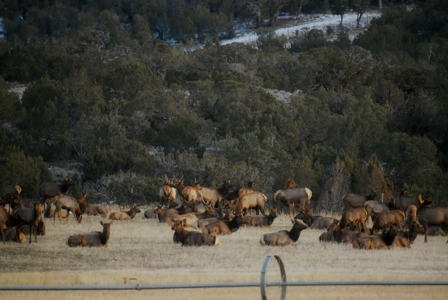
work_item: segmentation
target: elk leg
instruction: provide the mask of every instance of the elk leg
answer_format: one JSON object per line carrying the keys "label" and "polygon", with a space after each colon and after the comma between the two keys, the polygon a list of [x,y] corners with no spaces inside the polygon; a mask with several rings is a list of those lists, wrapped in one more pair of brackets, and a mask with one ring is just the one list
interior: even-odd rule
{"label": "elk leg", "polygon": [[5,245],[5,239],[3,226],[0,226],[1,233],[2,235],[3,242]]}

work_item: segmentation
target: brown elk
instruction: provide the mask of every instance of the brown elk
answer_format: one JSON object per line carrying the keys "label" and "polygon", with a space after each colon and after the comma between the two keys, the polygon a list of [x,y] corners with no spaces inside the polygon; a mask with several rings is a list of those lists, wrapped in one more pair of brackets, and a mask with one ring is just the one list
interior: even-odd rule
{"label": "brown elk", "polygon": [[199,220],[196,214],[192,213],[188,213],[186,214],[182,214],[170,217],[166,221],[169,226],[173,226],[172,225],[175,221],[182,220],[186,220],[186,222],[184,224],[185,227],[193,227],[197,228],[198,226],[198,220]]}
{"label": "brown elk", "polygon": [[255,193],[254,192],[254,188],[255,181],[248,181],[247,184],[247,186],[240,189],[239,188],[238,195],[240,197],[244,195],[249,194]]}
{"label": "brown elk", "polygon": [[107,244],[110,237],[111,229],[112,224],[113,226],[113,220],[109,223],[103,223],[101,220],[100,223],[103,227],[103,232],[98,232],[100,231],[90,233],[73,235],[69,237],[66,244],[70,247],[82,246],[83,247],[107,247]]}
{"label": "brown elk", "polygon": [[338,222],[340,221],[336,219],[331,217],[315,216],[313,216],[312,210],[309,208],[304,209],[306,210],[302,210],[293,218],[296,219],[300,219],[305,222],[310,229],[328,229],[334,222]]}
{"label": "brown elk", "polygon": [[79,197],[79,204],[81,212],[89,216],[93,216],[100,215],[105,218],[107,218],[109,213],[109,211],[106,207],[99,205],[86,202],[87,193],[83,194],[81,193]]}
{"label": "brown elk", "polygon": [[182,246],[219,246],[220,242],[219,238],[216,236],[195,231],[189,231],[185,230],[185,226],[186,220],[177,220],[171,228],[175,232],[173,238],[173,242],[178,242],[182,244]]}
{"label": "brown elk", "polygon": [[290,231],[284,230],[278,232],[265,234],[261,237],[260,242],[261,245],[279,246],[292,245],[296,243],[300,237],[301,231],[306,229],[308,227],[301,221],[297,219],[295,220],[291,220],[293,226]]}
{"label": "brown elk", "polygon": [[[60,194],[60,195],[55,196],[53,202],[55,206],[55,208],[53,216],[54,224],[56,216],[58,216],[61,223],[62,223],[61,215],[58,213],[63,209],[64,209],[68,211],[71,211],[75,219],[78,224],[81,223],[82,219],[82,213],[80,209],[78,201],[73,197],[72,196],[64,195]],[[68,216],[67,218],[67,224],[68,222]]]}
{"label": "brown elk", "polygon": [[5,242],[5,238],[4,227],[6,227],[6,224],[8,220],[8,215],[4,206],[0,206],[0,231],[2,235],[2,239],[4,244]]}
{"label": "brown elk", "polygon": [[242,215],[230,215],[223,219],[219,219],[215,221],[211,222],[207,224],[206,223],[202,223],[201,228],[203,233],[206,233],[216,235],[228,235],[236,231],[240,228]]}
{"label": "brown elk", "polygon": [[372,230],[373,233],[377,233],[381,228],[387,225],[396,225],[400,231],[401,229],[402,231],[402,226],[403,222],[405,219],[405,214],[400,210],[393,210],[391,211],[386,211],[379,214],[375,221],[373,225]]}
{"label": "brown elk", "polygon": [[192,182],[192,186],[188,186],[183,189],[182,191],[182,195],[184,199],[188,202],[193,202],[193,203],[197,202],[198,199],[202,199],[202,195],[200,191],[201,187],[198,181],[194,181],[196,182]]}
{"label": "brown elk", "polygon": [[267,200],[267,199],[266,195],[260,192],[253,192],[255,193],[246,194],[241,196],[238,201],[236,205],[236,213],[238,214],[242,212],[246,215],[248,209],[256,209],[256,214],[258,215],[260,210],[262,214],[266,213],[264,211],[265,204]]}
{"label": "brown elk", "polygon": [[353,209],[347,210],[343,212],[341,219],[339,223],[340,228],[343,229],[347,227],[351,224],[356,224],[361,232],[362,232],[366,231],[367,227],[366,223],[367,219],[367,213],[366,209],[362,207],[358,207]]}
{"label": "brown elk", "polygon": [[[44,211],[44,217],[47,218],[54,218],[55,208],[55,207],[51,205],[47,205],[47,206]],[[60,220],[65,218],[67,225],[68,223],[69,212],[65,209],[61,209],[57,214],[58,217]]]}
{"label": "brown elk", "polygon": [[414,205],[418,207],[425,201],[421,194],[407,195],[407,191],[405,190],[400,191],[400,195],[396,201],[395,206],[396,208],[402,210],[403,212],[407,212],[406,211],[409,206],[410,205]]}
{"label": "brown elk", "polygon": [[344,195],[342,199],[345,207],[345,210],[351,209],[353,208],[364,207],[365,202],[369,200],[375,200],[373,199],[377,196],[377,192],[374,189],[370,188],[370,194],[366,195],[356,194],[351,193]]}
{"label": "brown elk", "polygon": [[75,185],[74,181],[69,177],[67,175],[62,183],[56,182],[51,183],[45,182],[40,185],[39,190],[39,195],[41,199],[41,203],[44,204],[48,198],[53,198],[58,195],[66,193],[68,191],[69,187]]}
{"label": "brown elk", "polygon": [[168,221],[166,220],[170,218],[179,215],[179,213],[176,209],[172,208],[171,209],[165,208],[160,205],[154,211],[155,218],[158,218],[160,223]]}
{"label": "brown elk", "polygon": [[34,231],[35,239],[36,244],[37,242],[37,229],[38,225],[42,220],[43,206],[38,203],[34,203],[32,208],[21,206],[16,207],[13,211],[11,215],[18,222],[17,229],[17,233],[16,237],[19,237],[19,233],[22,229],[23,225],[28,225],[35,230],[30,230],[29,243],[31,243],[31,235]]}
{"label": "brown elk", "polygon": [[242,224],[248,227],[270,227],[274,221],[277,216],[277,209],[273,208],[272,208],[269,215],[249,216],[244,216],[242,219]]}
{"label": "brown elk", "polygon": [[219,217],[220,215],[212,206],[206,205],[204,206],[205,210],[205,211],[201,213],[197,213],[197,216],[199,220],[216,217]]}
{"label": "brown elk", "polygon": [[320,241],[342,243],[352,243],[356,239],[360,237],[367,236],[370,234],[366,232],[360,232],[356,224],[352,224],[348,227],[341,229],[337,220],[328,228],[328,231],[322,234],[319,238]]}
{"label": "brown elk", "polygon": [[388,226],[382,228],[382,235],[372,235],[361,237],[357,239],[352,242],[352,247],[355,249],[388,249],[394,242],[397,235],[397,230]]}
{"label": "brown elk", "polygon": [[312,191],[306,187],[302,188],[298,188],[296,183],[290,179],[287,183],[287,187],[288,187],[285,191],[285,202],[289,205],[290,211],[290,217],[292,218],[295,212],[296,207],[299,211],[305,208],[306,205],[311,205],[310,203],[312,195]]}
{"label": "brown elk", "polygon": [[278,190],[274,193],[273,198],[274,202],[279,210],[280,210],[282,205],[283,205],[289,208],[289,205],[287,201],[286,202],[285,193],[286,191],[283,189],[279,189],[281,190]]}
{"label": "brown elk", "polygon": [[[419,206],[417,212],[417,218],[419,223],[423,226],[423,230],[425,235],[425,238],[424,242],[426,243],[428,242],[427,238],[429,229],[429,226],[438,226],[445,230],[448,229],[448,207],[442,207],[444,208],[436,207],[432,207],[432,201],[426,200]],[[447,242],[448,244],[448,239]]]}
{"label": "brown elk", "polygon": [[159,197],[162,205],[168,206],[172,203],[176,203],[181,200],[181,195],[179,194],[179,190],[173,185],[172,181],[170,181],[165,175],[164,179],[164,182],[159,190]]}
{"label": "brown elk", "polygon": [[389,211],[389,208],[387,204],[385,203],[373,200],[367,200],[364,205],[365,210],[366,209],[368,218],[370,217],[372,218],[372,222],[374,222],[377,217],[381,212],[385,211]]}
{"label": "brown elk", "polygon": [[129,211],[115,212],[111,212],[108,217],[111,220],[132,220],[136,215],[136,214],[141,212],[141,211],[136,204],[133,204]]}
{"label": "brown elk", "polygon": [[214,207],[218,207],[219,203],[224,199],[228,199],[227,198],[232,191],[231,188],[234,186],[231,184],[231,180],[227,179],[228,180],[224,180],[223,184],[219,187],[215,188],[210,188],[202,187],[200,191],[201,191],[202,197],[205,204],[211,205]]}
{"label": "brown elk", "polygon": [[9,204],[10,208],[10,209],[14,209],[17,205],[17,201],[20,200],[20,195],[22,191],[22,188],[18,185],[6,185],[2,190],[2,194],[0,200],[0,205],[2,205]]}

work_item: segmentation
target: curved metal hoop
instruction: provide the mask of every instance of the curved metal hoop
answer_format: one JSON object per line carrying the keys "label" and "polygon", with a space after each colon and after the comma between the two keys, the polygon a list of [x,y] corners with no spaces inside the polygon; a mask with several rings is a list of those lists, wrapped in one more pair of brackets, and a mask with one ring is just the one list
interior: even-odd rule
{"label": "curved metal hoop", "polygon": [[279,256],[275,255],[270,255],[268,256],[267,256],[263,264],[261,272],[260,283],[261,296],[263,300],[267,300],[266,291],[266,286],[268,285],[266,281],[266,273],[267,267],[272,257],[274,257],[278,263],[281,274],[281,279],[282,291],[280,299],[282,300],[286,299],[286,287],[287,289],[286,280],[286,275],[284,265],[282,261]]}

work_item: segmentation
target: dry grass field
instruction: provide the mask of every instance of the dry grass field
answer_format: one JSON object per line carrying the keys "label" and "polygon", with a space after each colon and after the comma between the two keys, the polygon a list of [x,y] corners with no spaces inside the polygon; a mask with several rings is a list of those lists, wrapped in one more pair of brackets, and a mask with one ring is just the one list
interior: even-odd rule
{"label": "dry grass field", "polygon": [[[169,226],[154,219],[143,219],[140,212],[133,221],[114,221],[108,248],[69,248],[66,244],[67,237],[72,234],[103,230],[99,220],[108,221],[99,217],[84,216],[81,224],[77,224],[71,215],[68,225],[44,219],[47,229],[46,236],[38,237],[38,243],[26,244],[9,243],[0,245],[0,281],[1,285],[124,285],[124,277],[137,278],[140,285],[203,283],[230,282],[259,282],[261,267],[267,255],[274,254],[280,256],[285,265],[288,281],[379,280],[448,280],[448,246],[445,237],[429,237],[429,243],[423,244],[423,236],[419,236],[410,249],[370,250],[355,250],[349,245],[319,243],[318,238],[323,230],[305,229],[296,246],[278,247],[260,246],[259,241],[262,234],[292,228],[288,215],[277,218],[271,228],[242,228],[228,236],[220,236],[221,243],[220,247],[182,247],[172,241],[173,232]],[[114,299],[124,297],[135,299],[260,299],[260,288],[211,288],[207,289],[187,289],[124,291],[24,291],[20,292],[0,291],[1,299]],[[448,286],[340,286],[336,287],[287,287],[287,299],[420,299],[447,299]],[[272,262],[268,274],[268,281],[280,281],[277,263]],[[268,299],[279,299],[280,288],[268,287]],[[135,284],[133,280],[128,280],[128,284]]]}

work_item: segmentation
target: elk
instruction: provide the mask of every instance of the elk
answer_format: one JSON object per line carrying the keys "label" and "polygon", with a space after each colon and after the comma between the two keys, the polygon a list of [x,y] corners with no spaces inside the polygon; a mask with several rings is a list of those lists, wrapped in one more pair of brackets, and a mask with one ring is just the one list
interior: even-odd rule
{"label": "elk", "polygon": [[367,218],[371,217],[372,218],[372,222],[374,222],[376,218],[381,212],[385,211],[389,211],[389,209],[388,205],[382,202],[377,201],[373,200],[367,200],[364,205],[365,210],[366,208],[367,214]]}
{"label": "elk", "polygon": [[188,186],[183,189],[182,191],[182,195],[184,199],[188,202],[193,202],[194,204],[197,200],[202,198],[202,195],[200,191],[200,185],[198,181],[194,181],[196,182],[192,182],[192,186]]}
{"label": "elk", "polygon": [[205,211],[201,213],[197,213],[197,216],[199,220],[204,219],[216,217],[218,217],[220,216],[218,212],[212,207],[208,205],[205,205]]}
{"label": "elk", "polygon": [[313,216],[312,211],[309,207],[308,209],[302,210],[293,218],[296,219],[300,219],[304,221],[310,229],[327,229],[335,222],[340,222],[336,219],[331,217],[315,216]]}
{"label": "elk", "polygon": [[201,227],[203,233],[213,234],[214,235],[228,235],[238,230],[241,225],[240,221],[242,217],[242,215],[235,215],[237,216],[230,215],[232,216],[227,216],[227,218],[226,219],[222,219],[211,222],[208,224],[203,223]]}
{"label": "elk", "polygon": [[277,216],[277,209],[273,208],[272,208],[269,215],[253,216],[244,216],[241,221],[243,225],[250,227],[270,227],[274,221]]}
{"label": "elk", "polygon": [[84,214],[91,216],[101,215],[102,217],[106,218],[108,217],[109,211],[106,207],[99,205],[93,204],[86,202],[87,193],[83,194],[81,193],[79,197],[79,204],[81,212]]}
{"label": "elk", "polygon": [[8,215],[4,206],[0,206],[0,231],[2,235],[3,243],[5,243],[5,236],[4,227],[6,227],[6,224],[8,220]]}
{"label": "elk", "polygon": [[228,196],[233,191],[230,189],[234,187],[231,183],[232,182],[228,179],[224,180],[223,184],[219,187],[215,188],[210,188],[202,187],[201,190],[202,196],[204,203],[212,205],[214,207],[218,207],[219,203]]}
{"label": "elk", "polygon": [[379,229],[387,225],[396,225],[400,231],[401,229],[402,231],[402,226],[403,222],[405,219],[405,214],[400,210],[393,210],[391,211],[386,211],[379,214],[375,221],[373,225],[372,230],[373,233],[377,233]]}
{"label": "elk", "polygon": [[302,188],[298,188],[296,183],[292,180],[288,180],[287,185],[288,188],[285,191],[285,202],[289,205],[290,211],[290,217],[292,218],[294,214],[296,206],[300,212],[300,210],[305,208],[305,206],[309,204],[312,196],[312,191],[306,187]]}
{"label": "elk", "polygon": [[414,205],[418,207],[425,201],[422,196],[421,194],[407,195],[407,191],[406,190],[402,190],[395,204],[395,207],[405,212],[409,206],[410,205]]}
{"label": "elk", "polygon": [[199,220],[196,214],[190,213],[186,213],[188,214],[182,214],[173,216],[169,218],[167,218],[167,221],[166,221],[169,226],[172,226],[173,223],[178,220],[185,220],[184,227],[193,227],[197,228],[198,226],[198,220]]}
{"label": "elk", "polygon": [[184,218],[183,220],[179,220],[175,221],[175,222],[171,228],[175,232],[173,238],[173,242],[178,242],[182,244],[182,246],[219,246],[220,242],[219,238],[216,236],[195,231],[188,231],[184,229],[186,221]]}
{"label": "elk", "polygon": [[292,245],[296,243],[300,237],[301,231],[307,228],[307,226],[299,220],[291,220],[292,224],[293,222],[293,226],[290,231],[284,230],[278,232],[265,234],[261,237],[260,242],[261,245],[279,246]]}
{"label": "elk", "polygon": [[289,207],[289,205],[287,201],[286,202],[285,194],[285,190],[281,189],[279,190],[278,190],[274,193],[273,198],[274,202],[279,210],[282,204],[287,207]]}
{"label": "elk", "polygon": [[18,185],[6,185],[2,190],[2,194],[0,200],[0,204],[4,205],[9,203],[10,209],[14,209],[17,205],[16,201],[20,200],[20,195],[22,191],[22,188]]}
{"label": "elk", "polygon": [[366,232],[360,232],[356,224],[352,224],[348,227],[341,229],[337,220],[329,227],[327,232],[322,234],[319,239],[321,241],[326,241],[340,243],[352,243],[356,239],[360,237],[366,236],[370,235]]}
{"label": "elk", "polygon": [[66,244],[70,247],[82,246],[83,247],[107,247],[108,239],[109,241],[111,231],[111,227],[113,223],[113,220],[109,223],[103,223],[101,220],[100,223],[103,227],[103,231],[101,232],[99,231],[90,233],[73,235],[69,237]]}
{"label": "elk", "polygon": [[32,230],[30,230],[29,243],[31,243],[31,235],[34,231],[35,239],[36,244],[37,242],[37,229],[38,225],[42,220],[43,206],[38,203],[34,203],[32,208],[21,206],[16,207],[13,211],[11,215],[18,223],[17,228],[16,226],[17,232],[16,237],[19,237],[20,233],[19,233],[22,229],[23,225],[27,225],[31,226]]}
{"label": "elk", "polygon": [[165,175],[164,179],[164,182],[162,186],[159,190],[159,197],[162,205],[168,206],[172,203],[176,203],[181,200],[181,196],[179,194],[179,190],[175,187],[173,185],[171,181]]}
{"label": "elk", "polygon": [[[438,208],[440,207],[432,207],[432,201],[426,200],[418,207],[417,213],[417,218],[419,223],[423,226],[423,230],[425,235],[425,239],[424,242],[426,243],[428,242],[427,238],[429,229],[429,226],[438,226],[446,230],[448,227],[448,207]],[[448,244],[448,239],[447,242]]]}
{"label": "elk", "polygon": [[[53,218],[55,224],[55,220],[56,216],[58,216],[61,223],[62,223],[61,216],[59,213],[62,209],[64,209],[68,211],[71,211],[75,219],[78,224],[81,223],[82,219],[82,213],[80,209],[78,201],[73,197],[72,196],[64,195],[60,194],[60,195],[55,196],[53,202],[55,206],[55,208]],[[67,224],[68,222],[68,215],[67,217]]]}
{"label": "elk", "polygon": [[246,194],[241,196],[238,201],[236,205],[236,211],[238,215],[240,212],[244,212],[244,215],[246,215],[248,209],[256,209],[256,214],[258,215],[260,210],[262,214],[266,213],[264,211],[265,204],[267,200],[267,196],[260,192],[253,192],[255,193]]}
{"label": "elk", "polygon": [[364,237],[360,237],[352,242],[352,247],[355,249],[388,249],[394,242],[397,235],[397,229],[386,226],[382,228],[382,235],[372,235]]}
{"label": "elk", "polygon": [[[8,241],[23,243],[26,241],[26,236],[24,232],[19,230],[20,231],[18,231],[16,227],[15,226],[13,227],[9,227],[4,230],[5,234],[5,240]],[[19,232],[19,236],[19,238],[17,238],[17,232]]]}
{"label": "elk", "polygon": [[142,211],[138,208],[136,204],[133,204],[129,211],[119,212],[111,212],[108,217],[111,220],[132,220],[136,215],[136,214],[141,212]]}
{"label": "elk", "polygon": [[347,210],[343,212],[341,219],[339,223],[340,228],[343,229],[347,227],[351,224],[355,224],[358,225],[359,231],[366,231],[367,227],[366,223],[367,219],[367,213],[366,209],[362,207],[358,207],[353,209]]}
{"label": "elk", "polygon": [[369,200],[375,200],[373,199],[377,196],[377,192],[374,189],[370,188],[370,194],[366,195],[355,194],[351,193],[344,195],[342,199],[345,207],[345,210],[351,209],[353,208],[364,207],[365,202]]}
{"label": "elk", "polygon": [[[53,218],[54,216],[55,211],[55,207],[52,207],[52,205],[47,205],[47,206],[44,211],[44,217],[47,218]],[[66,223],[68,223],[69,212],[65,209],[61,209],[58,213],[58,218],[61,219],[61,218],[66,220]]]}
{"label": "elk", "polygon": [[155,209],[150,209],[145,211],[144,212],[144,213],[142,217],[144,219],[155,219],[156,217],[155,213]]}
{"label": "elk", "polygon": [[167,220],[168,219],[173,217],[179,215],[179,213],[176,209],[172,208],[171,209],[165,208],[163,208],[160,204],[154,211],[155,218],[158,218],[160,223],[162,222],[166,222]]}
{"label": "elk", "polygon": [[48,198],[53,198],[57,196],[65,193],[68,191],[69,187],[75,185],[73,181],[70,177],[66,176],[63,182],[61,183],[56,182],[52,183],[45,182],[40,185],[39,190],[39,195],[41,199],[41,203],[44,204]]}

